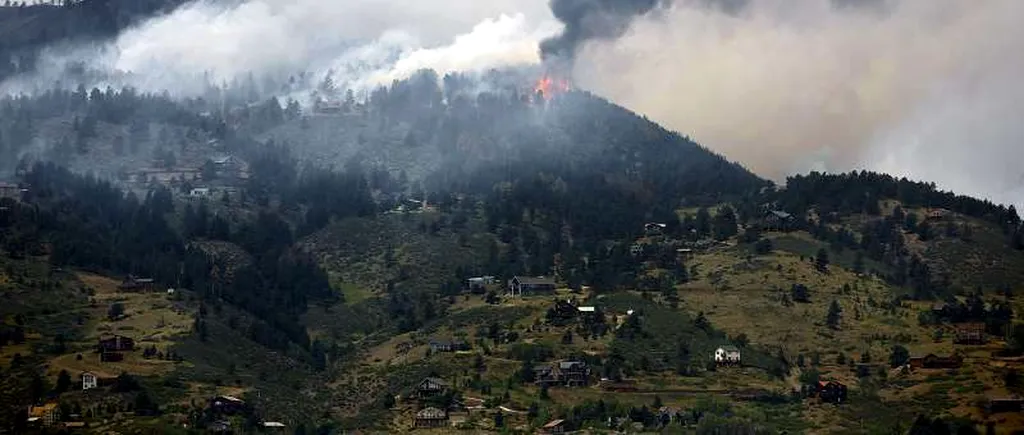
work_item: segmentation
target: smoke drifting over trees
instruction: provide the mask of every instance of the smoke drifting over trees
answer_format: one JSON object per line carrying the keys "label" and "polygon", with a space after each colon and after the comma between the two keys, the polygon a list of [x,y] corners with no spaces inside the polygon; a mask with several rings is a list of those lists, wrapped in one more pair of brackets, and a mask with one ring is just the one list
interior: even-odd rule
{"label": "smoke drifting over trees", "polygon": [[[221,2],[202,0],[124,30],[108,44],[53,48],[42,55],[37,73],[4,81],[0,91],[20,92],[49,87],[59,80],[74,88],[67,71],[87,71],[86,86],[130,85],[145,91],[169,90],[173,96],[194,96],[213,86],[249,76],[275,76],[278,81],[302,71],[313,84],[330,75],[336,86],[366,90],[408,76],[420,68],[470,72],[561,60],[571,65],[574,86],[597,93],[683,133],[772,179],[810,170],[873,169],[937,182],[942,187],[1024,206],[1024,175],[1016,162],[1024,160],[1024,128],[1012,115],[1024,111],[1024,88],[1017,81],[1024,73],[1024,31],[1014,20],[1024,14],[1024,3],[1014,0],[975,2],[948,0],[502,0],[483,2],[472,0],[365,0],[338,2],[318,0]],[[269,89],[292,96],[302,89]]]}

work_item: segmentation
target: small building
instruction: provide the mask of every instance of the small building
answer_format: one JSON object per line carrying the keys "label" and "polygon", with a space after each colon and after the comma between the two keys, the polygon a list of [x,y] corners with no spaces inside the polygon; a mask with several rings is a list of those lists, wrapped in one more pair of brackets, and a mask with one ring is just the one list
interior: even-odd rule
{"label": "small building", "polygon": [[568,301],[556,300],[554,306],[549,309],[546,315],[548,321],[557,323],[570,321],[576,317],[579,313],[578,308]]}
{"label": "small building", "polygon": [[133,275],[129,275],[118,285],[118,289],[125,292],[132,291],[148,291],[155,288],[155,281],[151,278],[141,278]]}
{"label": "small building", "polygon": [[567,386],[584,386],[588,384],[591,370],[585,362],[581,361],[563,361],[558,364],[558,368],[562,375],[563,383]]}
{"label": "small building", "polygon": [[986,340],[985,331],[985,324],[983,323],[971,322],[973,323],[960,323],[954,325],[955,334],[954,339],[954,343],[959,344],[984,344]]}
{"label": "small building", "polygon": [[447,411],[432,407],[428,407],[417,412],[415,419],[415,428],[439,428],[448,426],[449,422]]}
{"label": "small building", "polygon": [[227,395],[219,395],[210,400],[210,409],[220,414],[233,415],[241,413],[246,410],[246,405],[243,400],[233,396]]}
{"label": "small building", "polygon": [[189,192],[189,196],[193,198],[208,198],[211,194],[211,189],[204,187],[197,187],[199,188],[194,188]]}
{"label": "small building", "polygon": [[470,291],[477,292],[481,292],[485,290],[485,286],[494,284],[496,282],[496,278],[493,276],[483,276],[481,277],[472,277],[467,280],[467,285]]}
{"label": "small building", "polygon": [[912,357],[909,360],[909,364],[912,368],[919,369],[951,369],[961,367],[963,359],[960,355],[956,354],[948,356],[938,356],[931,353],[924,356]]}
{"label": "small building", "polygon": [[517,295],[522,296],[525,292],[536,293],[553,292],[556,288],[556,284],[554,280],[550,278],[541,276],[539,277],[524,277],[514,276],[509,282],[509,287],[511,295]]}
{"label": "small building", "polygon": [[667,224],[663,223],[646,223],[644,227],[645,233],[649,235],[658,235],[663,233],[667,229]]}
{"label": "small building", "polygon": [[262,425],[263,428],[269,430],[282,430],[286,427],[285,423],[269,421],[271,422],[263,422]]}
{"label": "small building", "polygon": [[567,429],[565,420],[560,419],[556,419],[547,423],[540,429],[540,433],[545,434],[560,434],[565,433]]}
{"label": "small building", "polygon": [[847,386],[837,381],[819,381],[817,387],[817,394],[822,402],[834,403],[838,404],[846,401],[847,395]]}
{"label": "small building", "polygon": [[53,426],[60,422],[61,416],[59,405],[56,403],[51,402],[41,406],[30,406],[28,411],[29,421],[32,422],[36,422],[41,425],[47,427]]}
{"label": "small building", "polygon": [[124,355],[122,352],[118,352],[102,350],[100,352],[100,362],[119,362],[124,360]]}
{"label": "small building", "polygon": [[423,379],[416,387],[415,393],[418,398],[423,398],[436,397],[444,394],[449,390],[449,385],[445,380],[434,377],[429,377]]}
{"label": "small building", "polygon": [[101,353],[106,352],[113,352],[130,351],[134,350],[134,340],[128,337],[117,335],[113,335],[106,338],[100,338],[98,344],[98,348]]}
{"label": "small building", "polygon": [[114,376],[107,375],[94,372],[84,372],[81,374],[82,390],[88,390],[100,387],[112,385],[116,382],[117,378]]}
{"label": "small building", "polygon": [[540,365],[534,366],[533,370],[534,374],[534,383],[543,386],[550,386],[562,384],[564,378],[560,370],[557,365],[544,364]]}
{"label": "small building", "polygon": [[716,364],[721,365],[728,365],[739,364],[741,360],[740,350],[736,346],[728,345],[719,347],[715,350],[714,357]]}
{"label": "small building", "polygon": [[1014,413],[1024,411],[1024,399],[1017,397],[1005,397],[1003,398],[996,398],[990,399],[986,407],[987,412],[992,414],[1005,413]]}
{"label": "small building", "polygon": [[582,315],[595,315],[597,312],[597,308],[594,306],[581,306],[577,307],[578,312]]}
{"label": "small building", "polygon": [[8,183],[4,182],[0,182],[0,199],[10,199],[16,201],[20,201],[22,197],[22,189],[16,184]]}
{"label": "small building", "polygon": [[468,343],[462,340],[431,340],[429,344],[432,351],[437,352],[452,352],[469,350],[469,346]]}
{"label": "small building", "polygon": [[787,212],[779,210],[769,210],[762,219],[764,229],[771,231],[788,231],[792,229],[795,219],[793,215]]}

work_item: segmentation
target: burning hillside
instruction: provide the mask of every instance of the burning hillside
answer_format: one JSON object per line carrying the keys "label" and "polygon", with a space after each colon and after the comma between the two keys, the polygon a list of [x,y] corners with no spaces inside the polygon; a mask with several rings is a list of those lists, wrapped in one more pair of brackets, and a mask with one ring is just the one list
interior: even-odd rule
{"label": "burning hillside", "polygon": [[557,78],[545,73],[536,83],[534,87],[534,92],[537,97],[546,101],[559,94],[571,91],[572,88],[569,80],[562,78]]}

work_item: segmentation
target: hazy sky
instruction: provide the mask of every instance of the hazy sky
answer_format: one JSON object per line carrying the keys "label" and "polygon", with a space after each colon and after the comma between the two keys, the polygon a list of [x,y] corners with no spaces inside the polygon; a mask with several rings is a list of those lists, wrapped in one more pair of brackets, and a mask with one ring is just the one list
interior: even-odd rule
{"label": "hazy sky", "polygon": [[[941,187],[1024,206],[1024,124],[1017,121],[1024,109],[1024,27],[1017,21],[1024,16],[1024,0],[858,0],[869,7],[835,9],[832,0],[728,0],[746,6],[729,14],[706,6],[710,0],[675,0],[665,9],[634,19],[618,39],[594,41],[580,45],[573,73],[577,86],[593,91],[684,134],[765,176],[780,181],[787,175],[812,170],[842,171],[865,168],[937,182]],[[2,90],[19,90],[26,83],[52,84],[61,69],[48,67],[79,59],[100,70],[131,71],[135,87],[187,94],[202,89],[194,78],[205,73],[219,81],[250,72],[334,71],[338,82],[360,87],[386,83],[424,67],[448,71],[485,70],[497,66],[539,63],[538,43],[562,30],[545,0],[253,0],[225,4],[203,0],[128,30],[109,45],[49,53],[40,75],[3,83]],[[629,0],[573,0],[577,3],[612,3]],[[622,23],[618,20],[593,19],[586,23]]]}
{"label": "hazy sky", "polygon": [[1021,205],[1024,201],[1024,125],[1017,114],[1024,113],[1024,29],[1018,22],[1024,15],[1024,2],[1017,0],[911,0],[876,2],[883,7],[835,10],[829,0],[752,0],[738,15],[728,15],[678,0],[667,12],[638,20],[621,40],[589,43],[578,59],[575,72],[578,83],[691,137],[764,176],[778,180],[791,173],[814,169],[837,171],[866,168],[937,182],[941,187]]}

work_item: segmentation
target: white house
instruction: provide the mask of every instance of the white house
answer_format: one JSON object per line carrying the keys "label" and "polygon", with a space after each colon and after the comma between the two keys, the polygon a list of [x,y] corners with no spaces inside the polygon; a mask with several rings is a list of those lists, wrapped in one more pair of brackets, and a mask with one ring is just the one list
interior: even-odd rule
{"label": "white house", "polygon": [[738,364],[740,361],[740,351],[737,347],[730,345],[726,345],[716,349],[714,356],[717,364]]}
{"label": "white house", "polygon": [[190,192],[190,196],[194,198],[204,198],[209,196],[211,192],[209,188],[205,188],[199,187],[201,188],[193,188]]}
{"label": "white house", "polygon": [[96,375],[92,373],[88,372],[84,372],[81,376],[82,382],[82,389],[87,390],[98,387],[98,379]]}
{"label": "white house", "polygon": [[581,306],[577,308],[580,313],[590,313],[592,314],[596,312],[596,307],[592,306]]}

